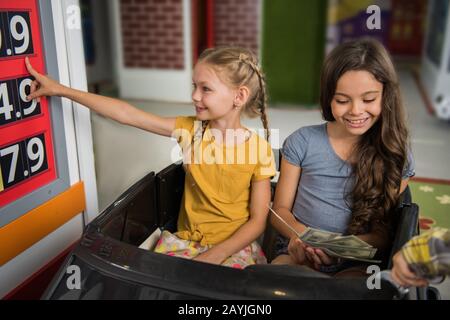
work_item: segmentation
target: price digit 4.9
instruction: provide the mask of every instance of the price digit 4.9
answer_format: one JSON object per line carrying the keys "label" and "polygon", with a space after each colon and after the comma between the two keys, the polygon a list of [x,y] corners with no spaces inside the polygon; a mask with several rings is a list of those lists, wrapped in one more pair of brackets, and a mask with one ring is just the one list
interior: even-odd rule
{"label": "price digit 4.9", "polygon": [[10,100],[8,90],[8,82],[2,82],[4,83],[0,83],[0,117],[4,118],[5,122],[9,122],[7,121],[12,119],[11,114],[13,111],[13,106],[10,102]]}
{"label": "price digit 4.9", "polygon": [[37,98],[27,102],[26,98],[29,94],[33,77],[24,77],[24,78],[14,79],[1,82],[0,80],[0,126],[39,114],[41,113],[40,103],[37,102]]}

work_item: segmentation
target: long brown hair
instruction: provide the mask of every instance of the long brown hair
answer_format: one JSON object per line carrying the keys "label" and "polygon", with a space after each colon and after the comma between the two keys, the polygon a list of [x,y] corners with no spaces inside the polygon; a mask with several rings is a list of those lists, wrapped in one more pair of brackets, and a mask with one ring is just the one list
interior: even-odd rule
{"label": "long brown hair", "polygon": [[229,84],[233,86],[247,86],[251,92],[247,102],[243,107],[243,111],[247,116],[252,117],[260,116],[264,128],[266,133],[266,139],[268,140],[270,135],[268,121],[266,113],[267,103],[267,95],[265,78],[257,59],[255,55],[250,50],[239,47],[219,47],[215,48],[210,48],[203,51],[199,58],[199,62],[204,62],[210,64],[217,72],[219,76]]}
{"label": "long brown hair", "polygon": [[382,111],[378,120],[360,139],[354,149],[353,180],[353,188],[348,198],[351,203],[352,217],[347,231],[352,234],[366,233],[381,226],[385,230],[389,230],[390,214],[397,204],[402,177],[402,172],[407,161],[408,139],[408,132],[406,124],[404,107],[401,100],[397,74],[390,57],[385,48],[377,41],[369,38],[345,43],[335,48],[327,57],[322,68],[320,100],[323,118],[327,121],[335,121],[331,111],[331,104],[339,78],[348,71],[354,71],[363,70],[371,73],[383,86],[382,103]]}

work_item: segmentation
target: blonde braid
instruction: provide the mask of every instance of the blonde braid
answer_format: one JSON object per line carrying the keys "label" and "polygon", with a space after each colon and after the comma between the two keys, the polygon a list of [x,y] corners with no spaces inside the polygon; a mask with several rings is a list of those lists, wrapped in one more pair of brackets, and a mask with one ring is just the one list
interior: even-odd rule
{"label": "blonde braid", "polygon": [[203,136],[205,131],[208,124],[209,124],[209,120],[205,120],[207,121],[202,121],[202,138]]}
{"label": "blonde braid", "polygon": [[239,56],[239,61],[248,64],[251,68],[257,75],[259,80],[260,91],[256,94],[254,100],[256,100],[257,105],[255,111],[255,106],[252,106],[252,110],[257,114],[260,115],[263,126],[265,130],[265,136],[267,141],[269,141],[270,135],[268,120],[266,112],[267,100],[266,88],[265,77],[260,68],[258,64],[253,61],[249,57],[242,53]]}
{"label": "blonde braid", "polygon": [[260,69],[257,69],[256,71],[258,75],[260,83],[261,91],[259,95],[259,100],[261,116],[261,120],[266,131],[266,140],[269,141],[270,135],[268,120],[266,112],[267,102],[267,94],[266,87],[265,78]]}
{"label": "blonde braid", "polygon": [[[205,120],[207,121],[202,121],[201,135],[198,136],[202,139],[203,139],[203,136],[207,126],[209,124],[209,120]],[[197,136],[197,130],[192,136],[191,142],[193,145],[195,141]]]}

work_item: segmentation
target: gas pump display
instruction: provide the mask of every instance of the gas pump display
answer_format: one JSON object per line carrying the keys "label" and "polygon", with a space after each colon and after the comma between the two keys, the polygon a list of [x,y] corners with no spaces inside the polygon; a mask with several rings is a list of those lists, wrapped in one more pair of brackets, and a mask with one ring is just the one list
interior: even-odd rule
{"label": "gas pump display", "polygon": [[52,137],[52,130],[48,99],[42,97],[39,103],[36,99],[28,102],[26,98],[30,91],[33,78],[27,71],[24,64],[24,57],[28,56],[32,64],[41,72],[46,73],[44,53],[39,18],[38,4],[36,0],[25,0],[21,1],[5,1],[0,4],[0,144],[0,208],[55,180],[57,176],[55,168]]}

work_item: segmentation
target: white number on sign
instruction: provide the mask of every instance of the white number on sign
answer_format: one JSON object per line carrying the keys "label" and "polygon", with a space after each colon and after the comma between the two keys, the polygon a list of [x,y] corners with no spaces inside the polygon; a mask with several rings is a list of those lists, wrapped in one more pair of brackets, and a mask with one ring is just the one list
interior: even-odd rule
{"label": "white number on sign", "polygon": [[[33,161],[38,160],[38,162],[33,166],[31,166],[31,172],[33,173],[40,169],[43,163],[45,155],[44,153],[44,149],[42,141],[39,138],[35,137],[28,142],[27,149],[27,154],[29,159]],[[37,147],[37,152],[33,152],[33,146],[36,145]]]}
{"label": "white number on sign", "polygon": [[2,157],[11,153],[13,154],[11,162],[10,170],[8,179],[8,183],[11,183],[15,178],[16,167],[18,158],[19,150],[19,146],[20,145],[16,144],[1,150],[0,152],[0,156]]}
{"label": "white number on sign", "polygon": [[0,85],[0,115],[4,113],[5,120],[10,120],[11,118],[11,113],[13,110],[13,105],[10,104],[9,99],[7,87],[7,83],[5,82]]}
{"label": "white number on sign", "polygon": [[[18,41],[23,41],[22,45],[14,48],[15,54],[19,54],[23,53],[28,49],[30,38],[28,26],[25,19],[21,16],[17,15],[11,18],[10,25],[11,34],[14,39]],[[22,28],[22,32],[20,34],[17,29],[18,24],[20,24]]]}
{"label": "white number on sign", "polygon": [[[19,86],[19,93],[20,97],[24,102],[28,102],[26,99],[27,95],[25,90],[27,86],[31,86],[31,84],[32,80],[28,78],[23,80],[22,80]],[[23,109],[24,114],[25,116],[30,114],[33,113],[37,105],[37,99],[33,99],[31,105],[26,108]]]}

